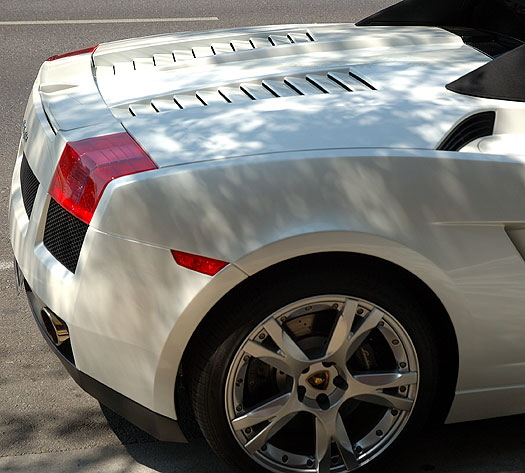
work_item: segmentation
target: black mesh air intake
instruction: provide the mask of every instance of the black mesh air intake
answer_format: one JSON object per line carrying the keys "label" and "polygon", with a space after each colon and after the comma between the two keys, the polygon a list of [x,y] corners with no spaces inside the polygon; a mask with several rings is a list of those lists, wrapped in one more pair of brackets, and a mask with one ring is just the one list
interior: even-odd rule
{"label": "black mesh air intake", "polygon": [[44,235],[44,245],[54,257],[70,271],[74,273],[76,268],[88,225],[78,219],[68,212],[55,201],[51,199],[48,212],[47,217]]}
{"label": "black mesh air intake", "polygon": [[36,177],[30,167],[27,160],[24,154],[22,161],[20,171],[20,177],[21,189],[22,197],[24,205],[28,218],[30,218],[38,189],[39,183]]}
{"label": "black mesh air intake", "polygon": [[471,116],[465,119],[450,132],[437,149],[447,151],[458,151],[466,145],[476,139],[491,135],[493,134],[495,119],[495,112],[492,111],[488,112],[482,112]]}

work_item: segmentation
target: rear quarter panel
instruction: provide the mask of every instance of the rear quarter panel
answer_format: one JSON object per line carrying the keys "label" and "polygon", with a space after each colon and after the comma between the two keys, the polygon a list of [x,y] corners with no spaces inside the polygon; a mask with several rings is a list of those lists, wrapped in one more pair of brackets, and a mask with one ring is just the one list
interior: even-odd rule
{"label": "rear quarter panel", "polygon": [[[106,190],[92,224],[104,232],[160,246],[227,260],[249,275],[278,262],[298,255],[327,251],[351,251],[378,256],[406,268],[426,283],[442,301],[454,324],[460,352],[460,363],[456,402],[462,409],[453,409],[449,420],[454,421],[520,412],[524,410],[522,382],[525,377],[525,363],[523,311],[525,304],[525,263],[507,235],[505,228],[525,221],[523,163],[518,159],[465,153],[377,150],[325,150],[316,152],[280,153],[174,167],[117,180]],[[188,340],[195,328],[220,295],[204,289],[188,305],[177,318],[162,354],[163,358],[180,357],[180,344]],[[487,393],[506,391],[519,402],[494,405]]]}

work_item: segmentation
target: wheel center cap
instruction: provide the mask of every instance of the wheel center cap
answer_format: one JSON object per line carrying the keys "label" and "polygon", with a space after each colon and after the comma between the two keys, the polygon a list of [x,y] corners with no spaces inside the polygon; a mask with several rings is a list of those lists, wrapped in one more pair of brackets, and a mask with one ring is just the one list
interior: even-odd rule
{"label": "wheel center cap", "polygon": [[309,376],[306,381],[313,388],[317,390],[323,391],[327,389],[329,385],[330,379],[330,373],[326,370],[322,370],[324,371],[319,371]]}

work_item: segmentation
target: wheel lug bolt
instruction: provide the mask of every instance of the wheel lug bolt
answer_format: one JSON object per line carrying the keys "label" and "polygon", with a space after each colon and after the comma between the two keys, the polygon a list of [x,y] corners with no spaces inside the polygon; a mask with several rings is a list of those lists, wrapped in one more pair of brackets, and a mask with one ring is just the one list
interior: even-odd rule
{"label": "wheel lug bolt", "polygon": [[263,340],[264,339],[266,338],[266,334],[262,333],[259,335],[259,339]]}
{"label": "wheel lug bolt", "polygon": [[406,391],[406,387],[404,386],[403,386],[399,388],[399,391],[403,393]]}
{"label": "wheel lug bolt", "polygon": [[253,430],[249,427],[245,429],[245,433],[248,434],[250,434],[252,431]]}
{"label": "wheel lug bolt", "polygon": [[383,435],[383,431],[381,430],[377,430],[376,433],[377,436],[381,436]]}
{"label": "wheel lug bolt", "polygon": [[335,465],[339,463],[340,461],[340,460],[339,456],[335,456],[331,458],[331,463]]}
{"label": "wheel lug bolt", "polygon": [[244,362],[248,362],[249,360],[249,356],[244,356],[243,360]]}
{"label": "wheel lug bolt", "polygon": [[314,462],[312,459],[308,459],[306,463],[308,467],[309,467],[313,466]]}
{"label": "wheel lug bolt", "polygon": [[319,394],[316,398],[316,400],[319,406],[322,410],[328,410],[330,407],[330,401],[327,395],[323,393],[321,394]]}
{"label": "wheel lug bolt", "polygon": [[397,416],[398,415],[398,411],[394,409],[393,410],[392,408],[391,413],[393,416]]}
{"label": "wheel lug bolt", "polygon": [[359,315],[362,315],[364,311],[362,308],[360,308],[357,310],[357,314]]}
{"label": "wheel lug bolt", "polygon": [[239,404],[236,408],[236,412],[237,410],[238,412],[242,410],[242,406],[240,405]]}
{"label": "wheel lug bolt", "polygon": [[283,317],[282,316],[280,320],[282,323],[286,322],[287,318],[288,317],[284,316]]}
{"label": "wheel lug bolt", "polygon": [[358,454],[361,454],[363,451],[362,447],[358,446],[355,448],[355,452]]}
{"label": "wheel lug bolt", "polygon": [[378,325],[382,327],[386,324],[382,321],[380,321]]}
{"label": "wheel lug bolt", "polygon": [[286,455],[285,454],[282,458],[282,462],[285,463],[288,461],[288,456]]}
{"label": "wheel lug bolt", "polygon": [[333,381],[333,384],[337,387],[343,390],[349,389],[348,388],[348,384],[345,380],[345,379],[340,376],[336,376]]}
{"label": "wheel lug bolt", "polygon": [[402,368],[406,368],[407,364],[405,362],[401,362],[399,366]]}

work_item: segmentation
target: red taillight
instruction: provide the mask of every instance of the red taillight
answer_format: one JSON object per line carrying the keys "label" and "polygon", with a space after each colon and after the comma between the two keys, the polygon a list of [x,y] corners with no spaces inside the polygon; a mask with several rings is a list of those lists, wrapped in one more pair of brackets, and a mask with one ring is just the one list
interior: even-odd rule
{"label": "red taillight", "polygon": [[113,179],[149,170],[157,169],[156,165],[145,152],[126,132],[122,133],[93,138],[67,143],[62,154],[51,183],[49,192],[56,202],[85,223],[89,224],[105,188]]}
{"label": "red taillight", "polygon": [[222,269],[230,263],[223,261],[198,255],[191,254],[175,250],[171,250],[173,256],[177,264],[186,268],[212,276],[219,272]]}
{"label": "red taillight", "polygon": [[52,61],[68,57],[70,57],[83,54],[92,53],[98,48],[98,44],[90,47],[72,51],[59,55],[54,55],[45,60],[48,61]]}

